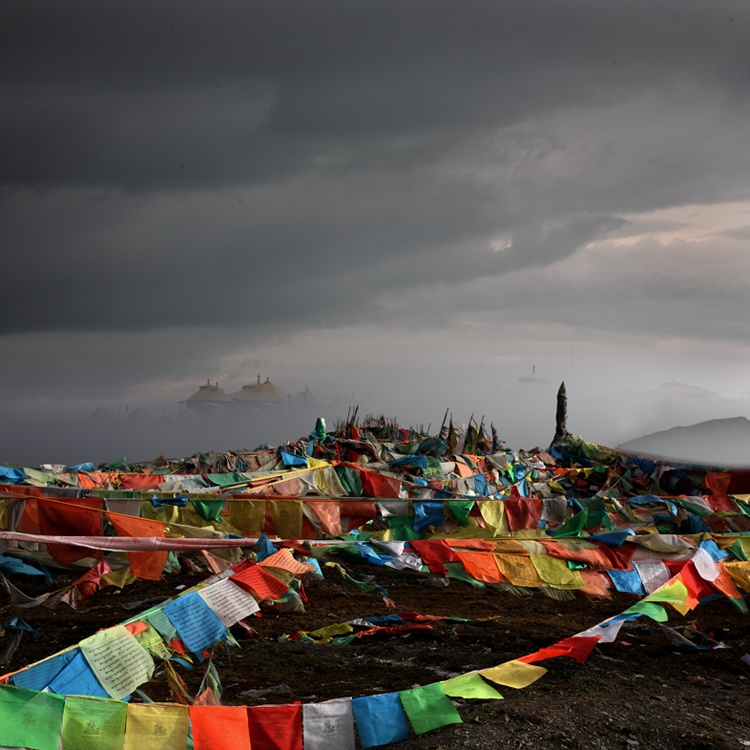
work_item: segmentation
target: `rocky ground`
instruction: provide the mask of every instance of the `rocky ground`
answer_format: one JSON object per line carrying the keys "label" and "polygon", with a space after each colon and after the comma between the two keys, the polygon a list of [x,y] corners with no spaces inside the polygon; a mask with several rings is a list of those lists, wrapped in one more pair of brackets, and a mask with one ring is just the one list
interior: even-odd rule
{"label": "rocky ground", "polygon": [[[624,626],[616,643],[598,645],[584,665],[563,657],[542,663],[550,672],[525,690],[502,689],[504,701],[457,702],[464,724],[452,725],[397,744],[401,750],[538,748],[656,750],[750,747],[750,667],[741,658],[750,651],[750,616],[743,616],[726,600],[708,603],[683,618],[670,608],[670,627],[697,621],[700,628],[727,647],[708,651],[677,651],[654,621],[644,618]],[[581,631],[630,606],[632,599],[619,595],[611,600],[593,601],[581,595],[570,601],[555,601],[539,593],[520,598],[504,591],[402,572],[379,570],[375,581],[388,589],[398,611],[472,618],[474,623],[434,622],[434,629],[398,636],[374,635],[343,646],[278,641],[279,636],[357,618],[392,613],[378,594],[360,592],[330,571],[325,580],[308,583],[306,614],[269,614],[252,618],[255,636],[234,627],[241,648],[221,649],[214,659],[224,687],[223,702],[229,705],[315,701],[407,689],[519,657]],[[24,614],[3,608],[0,620],[19,613],[40,633],[36,641],[26,635],[6,672],[45,657],[105,627],[113,625],[206,576],[183,573],[169,574],[159,583],[139,581],[121,591],[108,587],[73,610],[63,604],[53,611],[42,607]],[[143,689],[153,700],[171,700],[163,671]],[[197,691],[203,668],[180,672],[194,695]]]}

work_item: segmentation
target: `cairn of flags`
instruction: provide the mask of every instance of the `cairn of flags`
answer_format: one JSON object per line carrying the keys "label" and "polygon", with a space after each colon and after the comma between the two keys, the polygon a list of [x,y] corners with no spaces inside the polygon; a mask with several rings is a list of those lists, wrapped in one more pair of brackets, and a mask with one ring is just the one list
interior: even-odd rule
{"label": "cairn of flags", "polygon": [[[558,407],[558,432],[547,450],[511,451],[472,419],[465,430],[444,423],[439,432],[401,429],[392,419],[351,416],[329,433],[321,419],[309,437],[282,446],[128,465],[125,460],[103,466],[0,467],[0,584],[17,613],[39,606],[75,605],[107,586],[123,586],[135,579],[156,580],[179,564],[177,556],[198,557],[214,575],[176,597],[83,639],[79,644],[0,677],[0,746],[45,750],[174,749],[334,750],[385,745],[462,720],[452,699],[501,699],[500,689],[524,690],[547,672],[540,662],[565,655],[584,662],[597,643],[614,642],[623,623],[645,616],[664,624],[669,606],[683,615],[704,602],[723,596],[744,612],[750,584],[750,472],[724,467],[688,466],[621,453],[568,434]],[[611,597],[613,591],[633,594],[635,603],[622,613],[538,651],[486,669],[404,691],[345,697],[317,704],[221,706],[220,679],[211,660],[212,650],[223,643],[240,648],[229,630],[261,610],[305,612],[301,594],[305,579],[340,574],[352,585],[387,596],[387,592],[346,573],[351,562],[452,578],[506,590],[531,588],[554,598]],[[16,575],[43,575],[54,566],[81,568],[82,575],[67,588],[33,597],[24,593]],[[409,613],[349,622],[304,634],[304,638],[345,644],[363,629],[409,622]],[[157,663],[165,670],[175,703],[152,703],[146,692]],[[206,676],[197,697],[190,695],[177,671],[181,664],[206,664]],[[29,626],[17,615],[0,626],[17,647]]]}

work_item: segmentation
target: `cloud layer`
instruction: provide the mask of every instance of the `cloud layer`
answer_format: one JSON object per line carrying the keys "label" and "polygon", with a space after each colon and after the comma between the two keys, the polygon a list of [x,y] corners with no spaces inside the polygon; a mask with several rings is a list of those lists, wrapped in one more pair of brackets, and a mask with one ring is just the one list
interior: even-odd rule
{"label": "cloud layer", "polygon": [[35,410],[45,398],[83,410],[132,398],[174,404],[206,376],[239,385],[254,379],[259,365],[289,392],[308,384],[325,395],[372,393],[373,409],[390,407],[392,393],[403,390],[432,413],[466,395],[459,384],[469,365],[479,369],[487,393],[512,383],[535,362],[570,378],[570,349],[612,367],[612,380],[658,380],[671,371],[739,394],[747,377],[750,201],[747,123],[750,86],[750,12],[743,2],[489,2],[328,2],[196,2],[108,4],[21,0],[6,3],[1,41],[0,200],[6,314],[0,318],[0,338],[7,366],[0,382],[0,403],[12,411]]}

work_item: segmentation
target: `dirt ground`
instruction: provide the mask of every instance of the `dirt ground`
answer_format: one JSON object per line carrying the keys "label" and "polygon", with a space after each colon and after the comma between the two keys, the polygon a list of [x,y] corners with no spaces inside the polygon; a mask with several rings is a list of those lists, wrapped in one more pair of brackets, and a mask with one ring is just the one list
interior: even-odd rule
{"label": "dirt ground", "polygon": [[[218,648],[214,660],[224,687],[224,705],[305,702],[402,690],[516,658],[581,631],[631,606],[633,599],[618,594],[611,600],[593,601],[578,593],[573,601],[555,601],[539,593],[521,598],[489,587],[476,588],[462,581],[437,579],[415,573],[378,569],[375,582],[386,587],[397,608],[389,610],[380,595],[360,592],[333,572],[326,572],[326,580],[308,582],[306,614],[272,614],[250,618],[257,635],[233,627],[241,648]],[[546,748],[615,750],[740,748],[750,745],[750,667],[740,659],[750,651],[750,616],[742,616],[727,600],[706,603],[683,619],[670,608],[670,627],[697,620],[701,628],[728,648],[690,652],[677,650],[652,620],[644,618],[624,626],[616,643],[598,645],[584,665],[566,657],[543,662],[549,673],[525,690],[501,689],[504,701],[455,701],[464,721],[394,745],[402,750]],[[15,669],[74,644],[101,628],[118,623],[208,575],[183,572],[166,575],[160,583],[138,581],[121,591],[108,587],[73,610],[63,604],[52,610],[41,607],[25,613],[4,609],[1,620],[18,613],[40,633],[36,641],[26,635],[7,670]],[[341,646],[277,641],[280,635],[395,611],[414,611],[425,614],[496,620],[467,623],[436,622],[433,630],[398,636],[375,635]],[[171,700],[163,670],[143,689],[153,700]],[[197,692],[204,669],[180,670],[193,695]]]}

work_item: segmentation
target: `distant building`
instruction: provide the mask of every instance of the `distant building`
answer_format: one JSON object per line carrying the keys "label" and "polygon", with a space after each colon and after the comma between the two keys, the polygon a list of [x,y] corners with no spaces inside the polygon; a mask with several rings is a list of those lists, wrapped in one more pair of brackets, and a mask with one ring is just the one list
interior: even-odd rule
{"label": "distant building", "polygon": [[695,385],[690,385],[673,380],[662,384],[655,388],[644,392],[644,395],[669,398],[708,399],[717,395],[715,392]]}
{"label": "distant building", "polygon": [[282,391],[280,387],[270,382],[268,377],[265,382],[261,382],[261,376],[259,375],[256,383],[242,386],[241,390],[229,394],[229,398],[238,404],[259,403],[267,403],[271,404],[283,402],[288,402],[290,397]]}
{"label": "distant building", "polygon": [[206,385],[201,385],[197,391],[184,401],[180,402],[188,409],[202,416],[211,416],[220,414],[227,406],[231,407],[234,403],[230,397],[218,386],[218,382],[212,385],[208,379]]}
{"label": "distant building", "polygon": [[213,385],[207,380],[206,385],[201,385],[197,392],[181,403],[188,409],[202,416],[233,413],[262,413],[267,414],[276,412],[279,408],[313,404],[318,403],[309,388],[293,396],[284,392],[279,386],[271,382],[268,376],[264,383],[258,375],[257,382],[242,386],[240,390],[227,394],[218,386],[218,382]]}
{"label": "distant building", "polygon": [[547,378],[543,378],[536,374],[535,365],[532,365],[532,371],[523,376],[518,378],[518,385],[523,386],[531,386],[548,385],[549,382]]}

